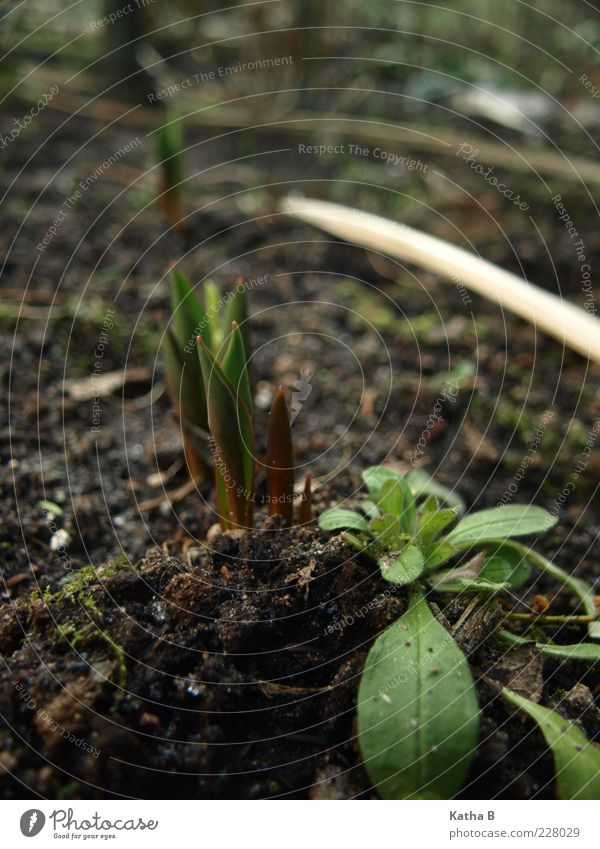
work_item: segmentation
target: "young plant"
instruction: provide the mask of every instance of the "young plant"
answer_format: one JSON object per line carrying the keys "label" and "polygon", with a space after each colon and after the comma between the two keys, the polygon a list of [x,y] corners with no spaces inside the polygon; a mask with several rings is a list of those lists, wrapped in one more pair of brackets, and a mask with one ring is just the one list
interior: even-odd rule
{"label": "young plant", "polygon": [[244,293],[240,291],[229,292],[220,297],[213,283],[207,281],[204,285],[204,305],[200,302],[188,278],[176,268],[172,269],[170,290],[171,320],[165,331],[164,346],[167,391],[173,408],[181,426],[185,454],[190,474],[193,479],[204,479],[210,476],[212,464],[208,452],[208,434],[209,428],[207,403],[201,368],[196,349],[196,337],[202,335],[207,345],[217,353],[223,353],[224,328],[231,325],[231,315],[236,314],[243,318],[245,314]]}
{"label": "young plant", "polygon": [[[344,530],[343,537],[353,546],[378,563],[383,577],[391,583],[408,586],[408,610],[376,639],[367,657],[358,693],[358,727],[360,747],[369,776],[383,798],[451,799],[465,781],[478,741],[480,714],[472,674],[462,649],[434,615],[426,600],[425,589],[444,594],[473,593],[472,610],[483,611],[491,606],[497,593],[522,586],[535,566],[563,582],[584,605],[586,621],[591,638],[600,638],[592,588],[512,538],[548,531],[557,520],[542,508],[529,505],[507,505],[462,516],[464,509],[461,499],[418,469],[404,476],[386,467],[372,467],[362,474],[368,491],[357,512],[336,506],[320,515],[319,524],[323,530]],[[562,798],[597,798],[600,793],[600,749],[557,713],[504,689],[502,697],[537,721],[555,758],[558,790]],[[600,644],[557,645],[545,640],[539,644],[542,655],[571,659],[600,660]],[[530,642],[504,629],[497,635],[505,647]],[[499,622],[512,620],[495,602]],[[533,620],[537,627],[545,627],[542,614]],[[569,757],[573,767],[564,767]]]}
{"label": "young plant", "polygon": [[[254,430],[252,416],[252,394],[248,370],[247,312],[243,287],[236,285],[235,291],[222,296],[212,282],[204,284],[204,304],[200,303],[186,277],[174,268],[171,284],[172,319],[165,336],[167,386],[172,403],[181,422],[186,456],[192,477],[207,477],[214,466],[216,497],[221,526],[225,530],[251,527],[256,496],[256,468]],[[287,526],[293,522],[294,472],[290,418],[284,391],[281,387],[274,396],[270,417],[265,464],[257,464],[266,471],[268,515],[282,515]],[[300,522],[311,521],[311,485],[308,477],[300,506]]]}
{"label": "young plant", "polygon": [[183,185],[184,181],[184,142],[182,121],[171,116],[167,115],[167,121],[156,130],[156,153],[160,168],[159,202],[166,220],[177,231],[182,231],[184,227]]}

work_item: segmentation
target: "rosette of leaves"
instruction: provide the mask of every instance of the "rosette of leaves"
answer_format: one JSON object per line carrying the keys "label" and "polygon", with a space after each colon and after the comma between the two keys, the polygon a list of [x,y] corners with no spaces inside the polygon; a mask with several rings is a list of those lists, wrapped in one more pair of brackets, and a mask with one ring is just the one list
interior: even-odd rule
{"label": "rosette of leaves", "polygon": [[[600,625],[591,587],[513,538],[547,532],[557,519],[539,506],[508,505],[464,515],[462,499],[418,469],[404,476],[387,467],[372,467],[362,474],[368,492],[355,511],[336,506],[320,515],[319,524],[323,530],[342,530],[344,539],[379,565],[383,579],[408,588],[408,610],[376,639],[366,659],[358,693],[358,726],[360,747],[368,774],[383,798],[450,799],[464,783],[478,744],[480,714],[472,674],[465,654],[448,630],[439,622],[426,600],[426,590],[440,594],[473,594],[473,604],[490,605],[496,594],[524,585],[533,568],[541,569],[570,588],[585,611],[589,638],[600,639]],[[502,693],[503,700],[529,715],[539,726],[555,760],[557,793],[563,798],[597,798],[600,793],[600,748],[587,740],[582,732],[555,712],[505,689]],[[593,662],[600,660],[600,644],[589,642],[561,646],[544,639],[535,643],[544,658]],[[500,631],[492,637],[506,649],[531,641],[509,632],[500,620]],[[542,615],[535,621],[538,631],[545,623]]]}

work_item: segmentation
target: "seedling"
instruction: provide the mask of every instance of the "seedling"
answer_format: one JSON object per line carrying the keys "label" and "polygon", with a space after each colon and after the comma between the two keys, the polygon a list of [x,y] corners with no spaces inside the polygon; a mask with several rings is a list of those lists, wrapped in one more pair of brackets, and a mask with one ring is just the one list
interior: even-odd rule
{"label": "seedling", "polygon": [[[367,657],[358,693],[358,731],[361,750],[368,773],[382,798],[451,799],[463,785],[478,743],[480,715],[472,674],[463,650],[433,614],[424,596],[427,589],[437,594],[473,593],[472,610],[497,605],[499,634],[491,635],[506,648],[531,641],[509,632],[510,614],[504,614],[494,596],[525,584],[534,566],[558,579],[575,594],[584,607],[589,637],[600,639],[600,624],[591,587],[512,538],[546,532],[557,520],[541,507],[526,505],[507,505],[462,516],[465,507],[456,495],[417,469],[404,477],[388,467],[372,467],[362,474],[369,494],[355,511],[336,506],[320,515],[319,526],[326,530],[344,530],[343,536],[351,545],[378,563],[383,577],[391,583],[408,586],[408,610],[376,639]],[[536,720],[555,759],[558,792],[562,798],[597,798],[600,794],[600,747],[587,741],[582,732],[555,712],[505,689],[501,697]],[[565,660],[600,661],[600,643],[584,643],[567,646],[544,640],[537,643],[542,655]],[[535,619],[537,631],[544,628],[545,619],[542,614]]]}
{"label": "seedling", "polygon": [[168,223],[177,231],[183,230],[184,210],[183,203],[184,159],[183,155],[184,147],[183,128],[181,120],[168,116],[166,122],[156,130],[156,153],[160,168],[159,202]]}
{"label": "seedling", "polygon": [[[265,462],[257,464],[256,460],[251,389],[248,368],[247,312],[243,287],[237,285],[235,291],[221,296],[213,283],[204,284],[204,305],[199,302],[188,279],[174,268],[171,284],[171,322],[165,334],[165,350],[167,385],[172,404],[181,423],[185,452],[190,473],[195,478],[207,478],[214,471],[216,495],[220,524],[224,530],[252,527],[256,491],[257,467],[266,473],[268,515],[282,515],[287,526],[293,522],[294,472],[290,416],[282,387],[275,394],[270,415]],[[308,478],[299,511],[300,522],[311,521],[311,484]]]}

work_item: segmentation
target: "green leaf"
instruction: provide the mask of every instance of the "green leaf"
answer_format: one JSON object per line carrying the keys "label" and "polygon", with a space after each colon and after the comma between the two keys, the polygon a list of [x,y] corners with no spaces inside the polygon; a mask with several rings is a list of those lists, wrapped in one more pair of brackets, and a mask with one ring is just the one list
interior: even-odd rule
{"label": "green leaf", "polygon": [[446,592],[456,594],[463,592],[489,592],[493,593],[502,591],[510,588],[509,583],[499,583],[490,581],[480,577],[471,577],[456,575],[460,570],[451,569],[440,573],[436,573],[435,578],[429,580],[432,588],[440,592]]}
{"label": "green leaf", "polygon": [[[250,415],[231,383],[204,343],[200,338],[198,349],[207,396],[208,418],[210,432],[216,444],[218,455],[215,462],[221,471],[226,489],[229,508],[228,520],[236,527],[248,527],[251,523],[254,492],[254,448]],[[251,435],[248,439],[241,439],[242,433]]]}
{"label": "green leaf", "polygon": [[360,503],[360,508],[368,518],[377,518],[381,516],[379,509],[376,503],[375,503],[369,499],[365,499]]}
{"label": "green leaf", "polygon": [[221,360],[224,355],[223,343],[226,333],[226,326],[221,315],[223,308],[223,301],[218,288],[212,280],[206,280],[203,285],[206,314],[206,324],[208,328],[208,333],[205,332],[202,334],[213,355]]}
{"label": "green leaf", "polygon": [[390,582],[400,585],[404,585],[412,583],[418,579],[423,572],[424,564],[424,559],[423,554],[419,547],[413,543],[409,543],[399,552],[390,552],[379,556],[378,561],[381,571],[383,577]]}
{"label": "green leaf", "polygon": [[440,541],[435,541],[430,547],[426,549],[425,564],[425,571],[428,572],[447,562],[456,554],[455,548],[447,543],[443,539]]}
{"label": "green leaf", "polygon": [[527,558],[534,566],[550,575],[570,589],[581,602],[587,615],[594,617],[596,621],[588,623],[588,635],[593,639],[600,639],[600,627],[599,610],[595,603],[595,593],[591,586],[584,580],[574,576],[540,554],[517,542],[509,542],[505,544]]}
{"label": "green leaf", "polygon": [[518,552],[509,545],[501,545],[486,553],[483,566],[479,574],[481,578],[491,582],[500,584],[504,583],[513,588],[517,588],[523,585],[531,575],[531,567],[525,556]]}
{"label": "green leaf", "polygon": [[600,796],[600,747],[588,741],[580,729],[554,711],[533,702],[506,688],[501,692],[507,700],[526,713],[537,723],[553,755],[558,793],[561,799],[598,800]]}
{"label": "green leaf", "polygon": [[386,481],[393,481],[402,480],[402,475],[386,466],[371,466],[363,471],[362,478],[366,484],[370,495],[374,502],[378,502],[381,494],[381,488]]}
{"label": "green leaf", "polygon": [[250,352],[249,325],[245,291],[238,289],[236,281],[236,288],[230,291],[225,304],[223,326],[229,328],[234,321],[239,325],[243,341],[247,359]]}
{"label": "green leaf", "polygon": [[465,507],[463,499],[455,492],[451,490],[439,483],[422,469],[415,469],[406,476],[406,480],[416,500],[428,496],[432,496],[451,507],[455,507],[461,515],[464,511]]}
{"label": "green leaf", "polygon": [[38,500],[38,505],[43,511],[56,517],[63,515],[63,509],[57,504],[53,502],[46,500]]}
{"label": "green leaf", "polygon": [[359,514],[351,510],[339,507],[333,507],[320,515],[318,521],[319,527],[323,530],[330,531],[342,529],[351,529],[364,532],[369,534],[370,530],[369,525],[365,518]]}
{"label": "green leaf", "polygon": [[221,364],[224,371],[245,405],[248,411],[252,413],[252,397],[248,370],[246,353],[242,334],[237,323],[233,322],[228,344]]}
{"label": "green leaf", "polygon": [[445,537],[445,541],[453,546],[458,550],[473,545],[486,542],[492,542],[516,536],[545,532],[555,524],[557,519],[544,509],[533,505],[502,505],[502,506],[473,513],[463,518],[453,530]]}
{"label": "green leaf", "polygon": [[400,518],[387,513],[385,516],[375,518],[370,521],[370,529],[375,542],[380,550],[388,550],[392,549],[397,550],[404,544],[412,539],[412,535],[405,532],[402,527],[402,523]]}
{"label": "green leaf", "polygon": [[159,127],[156,132],[156,141],[157,155],[160,163],[166,190],[177,188],[183,180],[184,169],[183,158],[184,145],[183,128],[183,122],[179,119],[171,118],[168,122]]}
{"label": "green leaf", "polygon": [[429,546],[434,539],[452,522],[457,518],[457,510],[454,508],[439,508],[435,507],[434,511],[422,511],[420,517],[418,535],[419,540],[423,546]]}
{"label": "green leaf", "polygon": [[187,276],[176,267],[172,268],[171,277],[170,302],[173,329],[177,340],[184,352],[185,347],[190,348],[195,357],[194,345],[196,336],[203,335],[207,340],[207,324],[204,313],[194,290]]}
{"label": "green leaf", "polygon": [[[172,402],[186,420],[206,430],[208,426],[204,385],[200,365],[196,351],[196,337],[206,332],[207,325],[203,311],[189,279],[175,266],[171,273],[170,295],[171,323],[166,332],[164,348],[167,372],[168,387]],[[174,394],[179,398],[178,402],[173,401]]]}
{"label": "green leaf", "polygon": [[401,528],[406,532],[412,533],[414,529],[416,514],[416,509],[411,491],[404,479],[400,478],[396,479],[389,479],[381,485],[378,501],[378,505],[381,511],[392,515],[400,520]]}
{"label": "green leaf", "polygon": [[512,645],[526,645],[534,642],[537,649],[545,656],[559,660],[570,661],[584,661],[593,663],[600,660],[600,645],[591,643],[565,644],[541,643],[529,640],[506,630],[500,630],[497,635],[503,641]]}
{"label": "green leaf", "polygon": [[369,777],[384,799],[450,799],[457,793],[464,781],[478,742],[479,712],[473,680],[465,657],[450,635],[433,616],[420,592],[413,591],[405,614],[378,638],[369,652],[360,684],[358,698],[358,729],[361,752]]}

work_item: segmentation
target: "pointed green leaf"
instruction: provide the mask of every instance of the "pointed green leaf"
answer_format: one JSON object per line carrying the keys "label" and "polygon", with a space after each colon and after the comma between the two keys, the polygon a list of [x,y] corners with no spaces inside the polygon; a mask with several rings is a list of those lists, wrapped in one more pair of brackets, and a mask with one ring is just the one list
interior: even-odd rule
{"label": "pointed green leaf", "polygon": [[207,396],[208,419],[210,432],[216,444],[219,456],[215,461],[220,468],[227,493],[230,514],[229,519],[237,526],[243,527],[249,524],[252,512],[252,500],[254,496],[254,446],[252,437],[249,441],[242,439],[242,434],[252,434],[252,425],[249,413],[229,380],[205,344],[200,339],[198,349]]}
{"label": "pointed green leaf", "polygon": [[205,318],[204,314],[195,292],[188,277],[175,266],[171,272],[170,303],[174,329],[178,339],[183,345],[194,344],[196,335],[206,335],[204,326]]}
{"label": "pointed green leaf", "polygon": [[245,291],[239,289],[236,280],[236,286],[231,291],[225,304],[223,325],[229,328],[234,321],[239,325],[244,344],[246,355],[247,358],[250,353],[249,326],[246,296]]}
{"label": "pointed green leaf", "polygon": [[184,161],[183,154],[184,148],[183,125],[181,119],[171,118],[168,122],[159,127],[156,132],[156,149],[164,180],[164,188],[168,191],[178,187],[183,180],[184,170]]}
{"label": "pointed green leaf", "polygon": [[189,423],[207,432],[208,428],[207,408],[204,385],[200,371],[196,373],[188,360],[184,360],[180,353],[179,345],[171,329],[167,328],[164,338],[163,349],[165,359],[166,387],[173,408],[177,416]]}
{"label": "pointed green leaf", "polygon": [[557,519],[544,509],[533,505],[502,505],[502,506],[473,513],[462,519],[458,524],[445,538],[445,542],[453,546],[458,550],[475,544],[494,541],[522,535],[541,533],[547,531],[556,523]]}
{"label": "pointed green leaf", "polygon": [[250,413],[252,412],[252,399],[246,354],[242,335],[238,324],[233,322],[228,344],[221,364],[224,371]]}
{"label": "pointed green leaf", "polygon": [[378,563],[380,567],[382,575],[386,580],[399,585],[406,585],[412,583],[418,579],[423,572],[424,564],[424,557],[419,547],[413,543],[407,543],[400,552],[389,552],[382,555],[378,558]]}
{"label": "pointed green leaf", "polygon": [[222,365],[223,370],[234,389],[238,420],[243,449],[245,470],[244,477],[246,488],[249,492],[254,490],[254,439],[252,419],[252,398],[243,340],[238,326],[234,322]]}
{"label": "pointed green leaf", "polygon": [[406,613],[376,640],[368,655],[358,693],[358,729],[361,752],[369,776],[383,799],[450,799],[457,793],[464,781],[478,742],[479,710],[471,672],[462,651],[430,611],[421,593],[413,591]]}
{"label": "pointed green leaf", "polygon": [[209,329],[208,339],[206,332],[204,335],[206,343],[210,348],[212,354],[221,360],[224,354],[223,343],[227,330],[223,318],[223,301],[218,288],[212,280],[206,280],[203,285],[206,316],[206,323]]}
{"label": "pointed green leaf", "polygon": [[[182,406],[191,413],[192,409],[198,405],[200,409],[195,418],[202,418],[202,422],[188,419],[202,428],[207,429],[205,393],[200,365],[196,351],[196,337],[206,331],[206,323],[204,314],[189,280],[178,268],[174,267],[171,274],[171,285],[170,289],[172,340],[165,343],[170,346],[174,344],[186,378],[186,387],[182,387]],[[200,401],[192,400],[198,394]]]}
{"label": "pointed green leaf", "polygon": [[575,725],[552,710],[535,703],[506,688],[501,692],[507,700],[530,716],[538,725],[553,754],[558,792],[561,799],[598,800],[600,796],[600,747],[589,742],[581,730]]}
{"label": "pointed green leaf", "polygon": [[322,530],[330,531],[342,529],[351,529],[364,532],[368,534],[370,533],[369,525],[364,517],[357,513],[351,510],[339,507],[333,507],[322,513],[319,517],[318,524]]}

